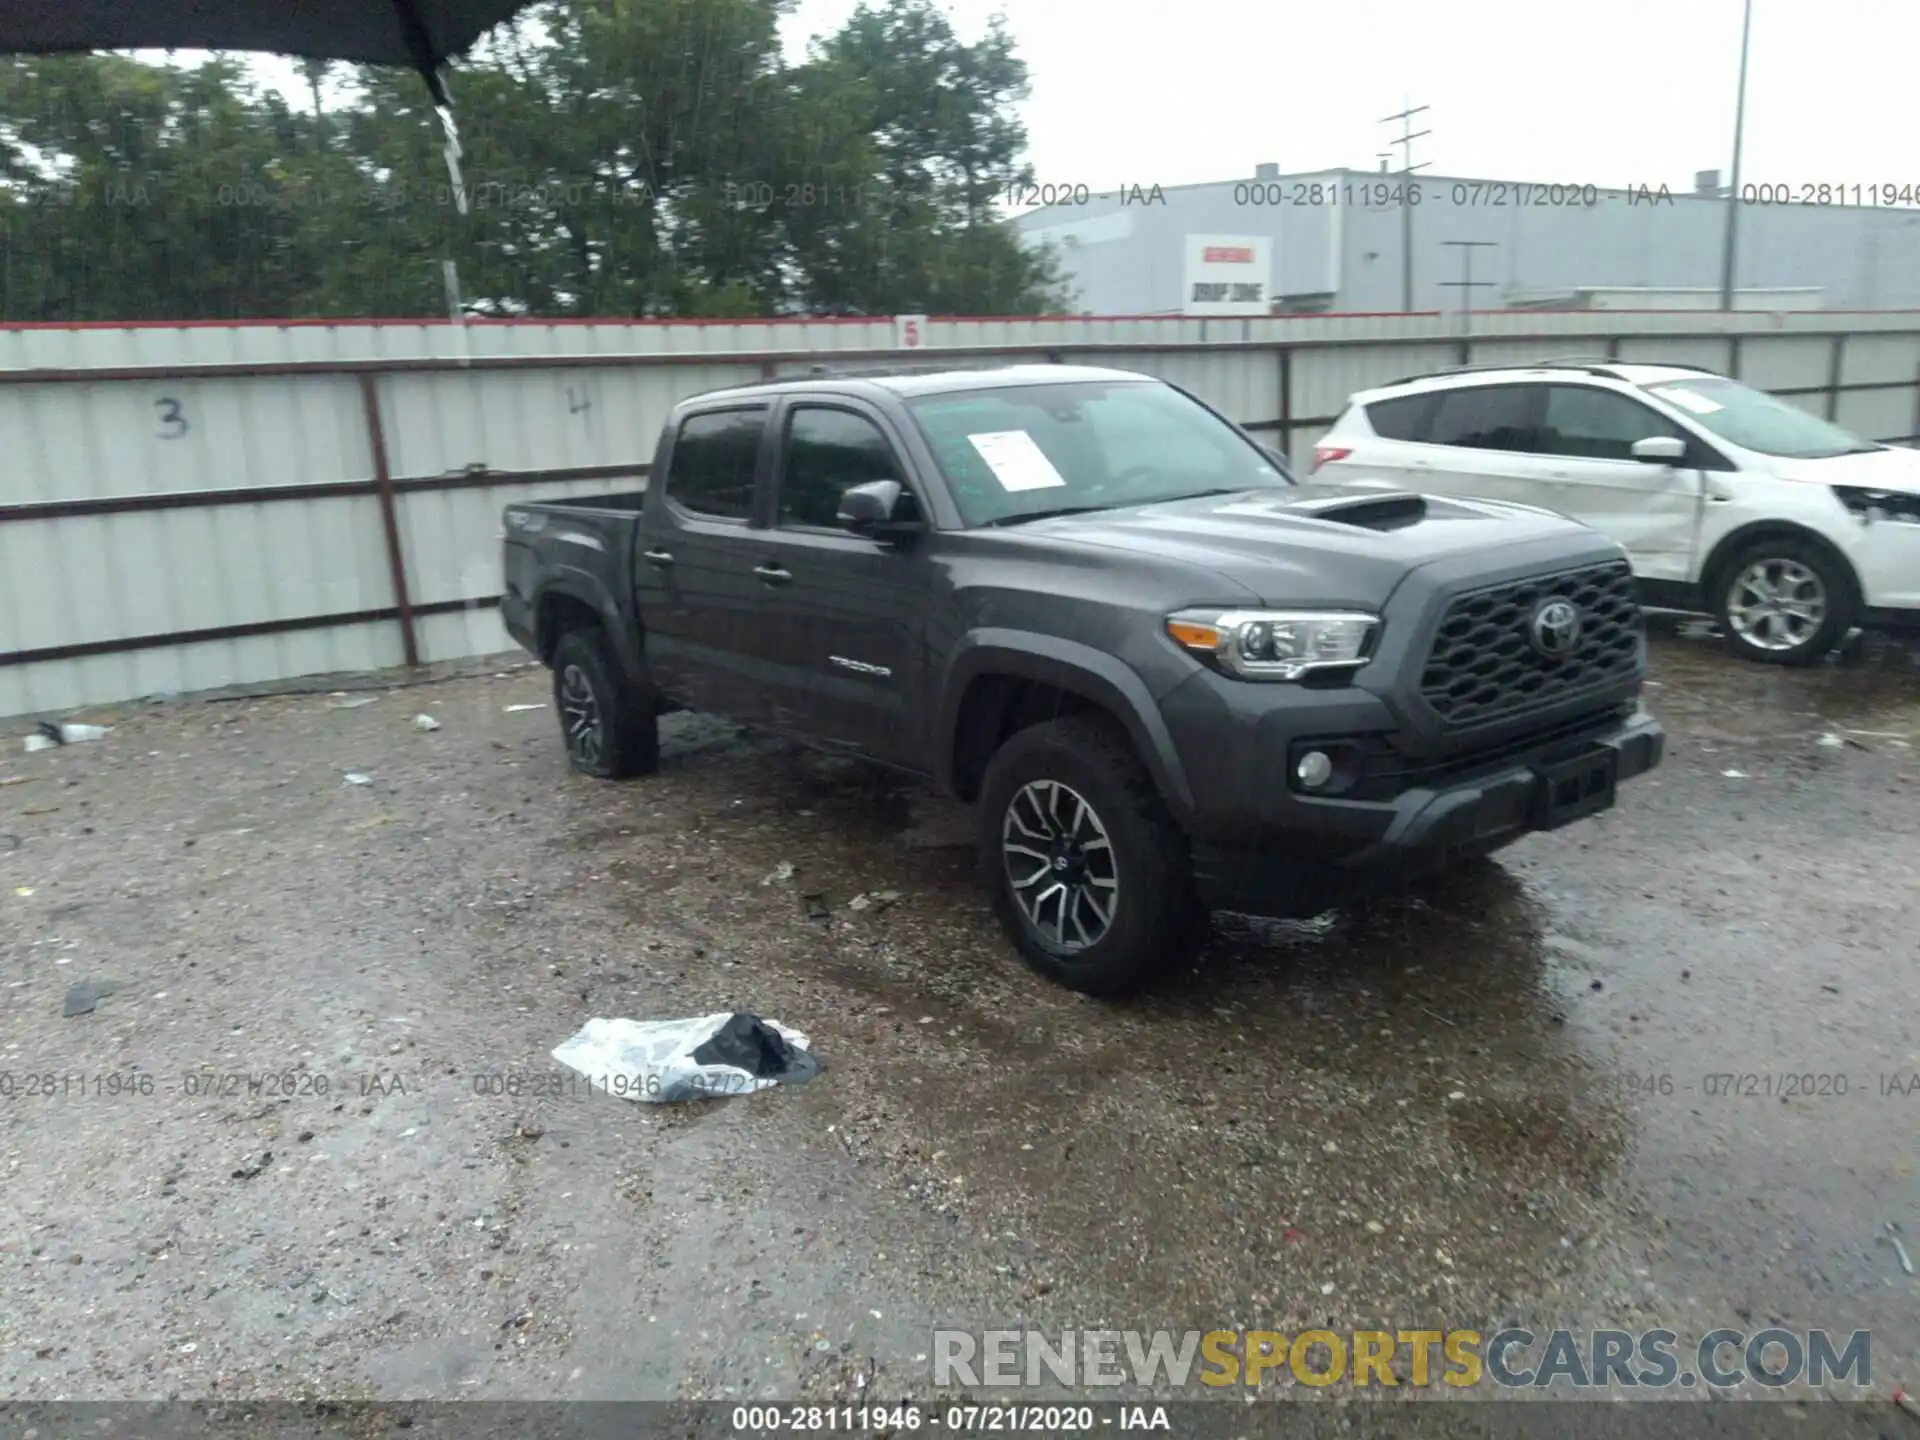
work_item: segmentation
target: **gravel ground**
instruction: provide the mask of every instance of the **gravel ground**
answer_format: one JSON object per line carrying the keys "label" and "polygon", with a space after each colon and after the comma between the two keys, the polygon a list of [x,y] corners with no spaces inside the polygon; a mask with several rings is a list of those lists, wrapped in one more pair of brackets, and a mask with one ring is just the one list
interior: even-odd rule
{"label": "gravel ground", "polygon": [[[968,817],[887,777],[692,716],[669,719],[661,776],[610,786],[568,772],[549,707],[544,673],[527,667],[406,688],[132,707],[103,741],[27,755],[9,738],[0,773],[0,1392],[14,1399],[883,1399],[928,1392],[933,1328],[1619,1327],[1872,1329],[1875,1388],[1920,1380],[1920,1283],[1900,1270],[1887,1225],[1920,1246],[1920,1093],[1885,1092],[1882,1076],[1920,1076],[1912,996],[1920,897],[1920,683],[1901,655],[1793,674],[1735,663],[1693,639],[1660,640],[1650,701],[1671,730],[1669,761],[1596,822],[1521,842],[1489,873],[1307,925],[1222,921],[1193,963],[1141,1001],[1105,1005],[1047,986],[1016,964],[972,879]],[[547,1053],[591,1015],[661,1018],[741,1008],[805,1030],[828,1070],[807,1087],[657,1109],[574,1091]],[[1781,1098],[1776,1074],[1842,1076],[1848,1092]],[[78,982],[112,984],[90,1015],[62,1016]],[[1708,1094],[1718,1073],[1758,1076],[1753,1095]]]}

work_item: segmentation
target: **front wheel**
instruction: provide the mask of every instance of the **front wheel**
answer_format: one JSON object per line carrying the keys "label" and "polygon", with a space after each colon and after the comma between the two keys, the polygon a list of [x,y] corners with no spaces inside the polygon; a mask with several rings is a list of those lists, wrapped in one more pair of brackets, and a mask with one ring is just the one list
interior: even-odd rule
{"label": "front wheel", "polygon": [[1205,915],[1195,897],[1185,840],[1124,733],[1109,720],[1071,715],[1019,731],[995,753],[984,778],[980,806],[979,858],[998,918],[1027,964],[1046,979],[1084,993],[1114,997],[1140,989],[1190,945]]}
{"label": "front wheel", "polygon": [[1742,551],[1723,572],[1715,609],[1728,645],[1735,653],[1760,662],[1795,667],[1819,663],[1854,625],[1858,602],[1852,576],[1827,551],[1801,540],[1786,537],[1760,541]]}
{"label": "front wheel", "polygon": [[601,779],[620,779],[653,774],[658,769],[658,724],[656,711],[626,678],[603,636],[595,629],[571,631],[559,640],[552,659],[554,705],[561,724],[570,764],[581,773]]}

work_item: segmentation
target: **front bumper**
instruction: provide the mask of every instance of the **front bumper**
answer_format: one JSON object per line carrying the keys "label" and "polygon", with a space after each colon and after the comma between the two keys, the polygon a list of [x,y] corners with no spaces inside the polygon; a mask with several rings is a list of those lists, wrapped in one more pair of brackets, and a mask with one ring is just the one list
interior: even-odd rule
{"label": "front bumper", "polygon": [[1866,622],[1877,627],[1907,629],[1920,623],[1920,525],[1893,521],[1882,521],[1859,528],[1846,552],[1861,582],[1862,597],[1867,611]]}
{"label": "front bumper", "polygon": [[[1470,754],[1433,765],[1397,794],[1385,799],[1324,798],[1298,793],[1287,776],[1288,757],[1306,735],[1364,734],[1366,714],[1368,705],[1337,701],[1329,712],[1314,714],[1309,695],[1295,693],[1293,703],[1242,730],[1238,743],[1214,744],[1198,764],[1190,751],[1187,765],[1197,804],[1188,824],[1197,886],[1208,908],[1279,917],[1309,917],[1359,896],[1386,891],[1469,858],[1492,853],[1533,830],[1549,828],[1613,806],[1614,786],[1657,767],[1664,755],[1665,731],[1645,710],[1618,706],[1506,744],[1477,762]],[[1567,772],[1588,772],[1606,774],[1604,789],[1556,809],[1543,797]]]}

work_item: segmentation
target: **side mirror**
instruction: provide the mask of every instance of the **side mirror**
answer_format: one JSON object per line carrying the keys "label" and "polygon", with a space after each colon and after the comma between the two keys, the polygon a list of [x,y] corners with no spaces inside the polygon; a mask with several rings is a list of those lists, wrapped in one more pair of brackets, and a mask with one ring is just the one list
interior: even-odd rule
{"label": "side mirror", "polygon": [[875,540],[893,539],[924,530],[927,526],[919,514],[916,500],[898,481],[878,480],[852,486],[842,493],[836,518],[841,527],[856,535]]}
{"label": "side mirror", "polygon": [[1631,448],[1631,454],[1635,460],[1650,464],[1675,465],[1684,460],[1687,452],[1686,442],[1680,438],[1667,436],[1645,438],[1634,443]]}

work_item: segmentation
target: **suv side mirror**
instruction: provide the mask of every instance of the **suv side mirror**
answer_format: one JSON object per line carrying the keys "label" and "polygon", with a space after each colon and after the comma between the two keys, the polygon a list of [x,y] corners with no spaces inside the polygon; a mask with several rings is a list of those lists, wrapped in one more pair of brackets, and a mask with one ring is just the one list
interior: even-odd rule
{"label": "suv side mirror", "polygon": [[842,528],[868,539],[881,540],[898,538],[926,529],[925,521],[920,517],[916,500],[898,481],[878,480],[848,487],[841,496],[836,518]]}
{"label": "suv side mirror", "polygon": [[1687,452],[1686,442],[1680,438],[1669,436],[1647,437],[1632,444],[1631,453],[1635,460],[1651,464],[1674,465],[1684,460]]}

